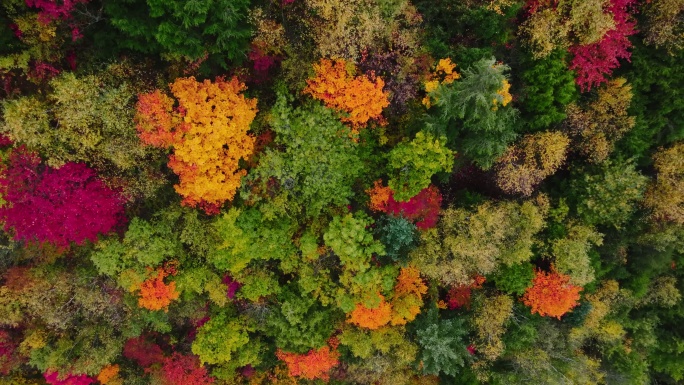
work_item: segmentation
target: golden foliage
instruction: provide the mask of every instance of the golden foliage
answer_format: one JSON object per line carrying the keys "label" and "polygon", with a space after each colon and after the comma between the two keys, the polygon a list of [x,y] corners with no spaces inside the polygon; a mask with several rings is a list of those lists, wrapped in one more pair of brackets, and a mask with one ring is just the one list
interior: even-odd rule
{"label": "golden foliage", "polygon": [[586,109],[581,109],[575,104],[569,105],[567,109],[568,118],[567,123],[581,153],[594,163],[599,163],[604,161],[612,151],[614,144],[628,131],[635,126],[635,118],[627,115],[632,97],[631,87],[624,78],[617,78],[609,81],[599,89],[597,99],[588,105]]}
{"label": "golden foliage", "polygon": [[511,194],[521,194],[525,196],[531,195],[535,187],[544,179],[555,172],[565,159],[570,140],[564,133],[552,131],[526,135],[520,142],[509,148],[506,152],[497,162],[495,168],[497,185],[504,191]]}
{"label": "golden foliage", "polygon": [[651,216],[654,220],[671,222],[680,225],[684,224],[684,142],[680,142],[670,148],[659,150],[654,156],[654,166],[658,173],[655,180],[646,191],[644,204],[651,210]]}
{"label": "golden foliage", "polygon": [[486,298],[483,302],[481,306],[476,309],[475,315],[473,320],[477,333],[477,350],[488,360],[492,361],[499,357],[504,351],[504,345],[501,338],[505,331],[504,325],[512,315],[513,303],[513,299],[507,295],[497,295],[497,296]]}
{"label": "golden foliage", "polygon": [[419,270],[414,267],[402,268],[398,277],[394,290],[394,295],[392,301],[392,317],[390,321],[392,325],[404,325],[408,322],[413,321],[420,312],[420,308],[423,303],[422,296],[427,293],[427,287],[420,276]]}
{"label": "golden foliage", "polygon": [[340,111],[346,112],[348,116],[343,117],[342,121],[351,124],[353,130],[356,131],[367,124],[369,120],[381,118],[382,110],[389,105],[388,94],[382,91],[384,86],[383,80],[378,77],[371,79],[363,75],[355,76],[351,73],[355,71],[355,67],[350,64],[352,68],[348,69],[348,63],[341,59],[335,60],[322,59],[314,67],[316,74],[314,78],[307,80],[307,87],[303,90],[304,94],[309,94],[316,99],[322,100],[327,107]]}
{"label": "golden foliage", "polygon": [[452,62],[450,58],[444,58],[439,60],[433,72],[427,78],[424,83],[425,91],[427,95],[422,99],[422,104],[426,106],[429,109],[436,100],[437,100],[435,96],[431,94],[438,88],[440,84],[449,84],[460,78],[460,74],[455,71],[456,64]]}
{"label": "golden foliage", "polygon": [[139,136],[150,144],[173,146],[174,152],[169,161],[169,166],[180,178],[180,184],[174,186],[176,190],[183,198],[182,204],[193,207],[199,206],[211,213],[217,212],[217,208],[226,201],[232,200],[246,170],[239,170],[239,159],[248,159],[254,149],[255,139],[247,133],[256,114],[256,99],[247,99],[240,93],[247,88],[234,77],[228,81],[218,77],[214,83],[206,79],[200,83],[193,77],[177,79],[169,86],[178,103],[177,111],[170,117],[170,98],[163,96],[157,91],[151,94],[141,95],[138,107]]}

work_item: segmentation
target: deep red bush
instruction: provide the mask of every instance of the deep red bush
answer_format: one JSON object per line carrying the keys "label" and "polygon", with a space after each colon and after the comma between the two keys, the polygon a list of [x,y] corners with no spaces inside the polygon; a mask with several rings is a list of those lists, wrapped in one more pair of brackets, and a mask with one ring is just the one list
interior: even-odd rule
{"label": "deep red bush", "polygon": [[109,188],[99,179],[94,171],[84,164],[68,163],[56,170],[41,164],[38,156],[21,147],[12,152],[9,158],[9,163],[0,179],[0,185],[3,197],[8,203],[0,209],[0,218],[5,224],[5,230],[11,232],[16,240],[27,242],[50,242],[65,248],[71,241],[81,245],[85,240],[95,241],[98,234],[109,232],[123,220],[123,202],[119,194]]}

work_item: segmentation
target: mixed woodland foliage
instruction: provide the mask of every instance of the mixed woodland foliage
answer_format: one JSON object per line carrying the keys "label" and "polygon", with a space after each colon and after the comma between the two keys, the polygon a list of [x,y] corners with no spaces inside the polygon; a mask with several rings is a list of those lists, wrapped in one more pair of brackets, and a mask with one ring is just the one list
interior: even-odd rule
{"label": "mixed woodland foliage", "polygon": [[470,385],[675,385],[684,381],[684,58],[684,0],[116,0],[5,0],[0,9],[0,385],[263,385],[267,384]]}

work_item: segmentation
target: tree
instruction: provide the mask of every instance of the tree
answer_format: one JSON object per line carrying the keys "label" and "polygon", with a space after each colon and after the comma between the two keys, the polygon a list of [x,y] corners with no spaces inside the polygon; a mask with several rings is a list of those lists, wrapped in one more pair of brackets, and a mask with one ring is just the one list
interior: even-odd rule
{"label": "tree", "polygon": [[422,373],[438,375],[441,373],[451,376],[457,375],[466,362],[470,354],[466,348],[467,344],[463,339],[467,333],[462,319],[452,319],[448,320],[439,320],[416,332],[418,344],[421,346],[421,352],[419,356],[422,363]]}
{"label": "tree", "polygon": [[360,176],[363,169],[357,144],[350,137],[351,133],[349,128],[340,123],[333,112],[325,107],[315,103],[311,103],[295,109],[288,105],[288,97],[280,94],[270,114],[270,127],[276,133],[275,148],[268,148],[261,154],[257,167],[251,171],[244,181],[243,197],[254,203],[266,201],[268,196],[268,202],[260,207],[267,218],[286,215],[296,216],[317,217],[327,206],[341,206],[349,203],[349,198],[353,195],[352,186],[356,178]]}
{"label": "tree", "polygon": [[684,143],[678,143],[671,147],[666,149],[660,149],[654,156],[654,166],[658,173],[657,173],[655,181],[650,184],[646,193],[644,203],[651,211],[651,217],[656,220],[670,222],[677,224],[684,224],[684,171]]}
{"label": "tree", "polygon": [[578,304],[582,287],[573,285],[569,283],[570,279],[569,276],[552,271],[548,273],[541,270],[537,270],[532,286],[525,291],[525,293],[521,299],[525,305],[530,306],[532,314],[537,313],[542,316],[547,316],[559,318],[569,311]]}
{"label": "tree", "polygon": [[391,171],[388,186],[393,190],[393,198],[403,202],[408,201],[430,185],[432,176],[438,172],[452,172],[454,153],[446,147],[446,137],[437,137],[422,131],[417,133],[414,139],[409,142],[403,142],[392,149],[388,156],[388,165]]}
{"label": "tree", "polygon": [[420,276],[418,269],[409,266],[401,269],[394,289],[394,295],[391,302],[393,315],[392,314],[391,325],[404,325],[414,320],[419,313],[423,303],[423,297],[427,292],[428,288],[425,284]]}
{"label": "tree", "polygon": [[305,353],[312,349],[318,349],[324,346],[332,334],[339,318],[340,313],[330,308],[324,307],[312,297],[300,293],[291,288],[282,291],[278,298],[280,302],[278,308],[271,312],[267,320],[267,329],[266,333],[274,338],[278,348],[290,352]]}
{"label": "tree", "polygon": [[313,349],[306,354],[287,353],[280,350],[276,351],[276,356],[281,360],[285,362],[288,368],[290,376],[295,377],[299,377],[310,380],[318,379],[329,380],[329,373],[331,369],[338,365],[340,354],[336,349],[337,342],[333,340],[330,346],[325,346],[315,350]]}
{"label": "tree", "polygon": [[531,248],[534,242],[535,236],[544,226],[543,209],[529,202],[521,204],[506,201],[494,203],[488,201],[478,206],[473,210],[458,208],[451,208],[444,210],[438,228],[429,230],[421,234],[422,244],[410,254],[411,260],[422,273],[447,285],[468,284],[475,274],[485,275],[495,272],[500,265],[511,265],[529,260],[532,256]]}
{"label": "tree", "polygon": [[179,105],[174,117],[170,110],[171,101],[157,92],[141,96],[138,106],[138,131],[142,140],[147,140],[146,144],[173,147],[174,153],[170,156],[168,165],[180,178],[180,183],[174,187],[183,198],[183,205],[203,208],[206,212],[215,214],[224,202],[232,200],[246,171],[239,169],[239,159],[246,159],[253,153],[255,139],[247,133],[256,114],[256,99],[246,99],[241,93],[246,87],[234,77],[229,81],[219,78],[213,83],[208,80],[197,82],[194,77],[177,79],[169,86]]}
{"label": "tree", "polygon": [[[229,61],[241,61],[248,44],[251,33],[247,21],[249,2],[244,0],[236,1],[217,0],[208,2],[160,1],[139,1],[134,0],[118,3],[107,3],[104,7],[104,14],[110,24],[123,35],[114,39],[119,47],[150,54],[158,54],[164,58],[178,61],[182,59],[189,62],[198,60],[208,55],[211,63],[226,67]],[[216,8],[223,11],[215,12]]]}
{"label": "tree", "polygon": [[136,137],[133,119],[135,112],[133,108],[135,95],[144,87],[144,82],[138,78],[141,69],[125,62],[109,65],[104,71],[81,76],[66,72],[50,81],[44,97],[33,95],[6,101],[2,105],[4,121],[0,126],[0,131],[16,142],[24,144],[31,150],[39,151],[49,166],[57,168],[68,162],[84,162],[98,171],[110,185],[120,185],[128,199],[152,196],[163,182],[157,169],[162,155],[159,151],[145,148]]}
{"label": "tree", "polygon": [[612,151],[615,143],[626,133],[635,126],[635,118],[627,114],[629,109],[632,97],[631,87],[624,78],[617,78],[609,82],[599,89],[597,98],[583,110],[574,104],[569,105],[567,111],[568,116],[567,125],[576,142],[575,146],[579,149],[580,153],[587,157],[593,163],[599,163],[605,160]]}
{"label": "tree", "polygon": [[0,217],[4,223],[5,230],[11,232],[14,239],[26,242],[50,242],[65,249],[71,242],[82,244],[87,240],[94,242],[98,235],[110,232],[123,220],[123,203],[119,194],[109,188],[100,180],[92,169],[81,163],[68,163],[57,169],[42,166],[37,155],[28,151],[25,147],[19,147],[10,154],[9,163],[0,180],[3,191],[3,199],[9,203],[0,209]]}
{"label": "tree", "polygon": [[586,91],[607,81],[613,70],[620,66],[620,59],[630,59],[631,54],[628,50],[632,45],[628,37],[636,33],[635,27],[636,23],[628,12],[628,8],[633,7],[637,0],[610,0],[608,10],[612,14],[614,25],[603,36],[600,41],[581,44],[570,48],[570,53],[574,56],[569,68],[576,71],[578,75],[576,81],[582,91]]}
{"label": "tree", "polygon": [[521,66],[522,71],[520,75],[522,83],[522,87],[518,104],[521,111],[521,128],[527,131],[534,132],[545,129],[566,119],[565,107],[577,97],[577,90],[574,73],[567,68],[565,50],[555,50],[545,58],[536,60],[525,59]]}
{"label": "tree", "polygon": [[374,186],[366,191],[370,199],[369,208],[374,211],[380,211],[395,216],[399,216],[414,221],[417,228],[424,230],[436,226],[438,219],[442,198],[440,191],[436,186],[432,185],[422,190],[415,196],[404,202],[395,200],[393,190],[389,187],[383,187],[381,181],[375,181]]}
{"label": "tree", "polygon": [[684,10],[684,2],[680,0],[660,0],[658,1],[651,1],[644,6],[645,26],[640,27],[645,33],[644,41],[648,44],[658,47],[663,47],[672,53],[684,46],[684,34],[681,33],[684,26],[681,19],[681,15]]}
{"label": "tree", "polygon": [[497,64],[495,58],[481,60],[463,71],[461,80],[441,85],[432,94],[437,108],[435,114],[427,119],[427,129],[447,136],[449,144],[459,152],[485,170],[489,169],[497,158],[504,152],[506,147],[515,137],[513,123],[518,114],[517,110],[509,105],[512,99],[509,90],[510,85],[505,74],[509,67],[503,64]]}
{"label": "tree", "polygon": [[473,321],[477,335],[477,339],[476,344],[478,352],[482,353],[487,360],[492,361],[496,360],[504,351],[504,345],[502,339],[505,329],[505,324],[512,315],[513,305],[513,299],[507,295],[498,295],[493,297],[488,297],[483,300],[480,306],[476,308]]}
{"label": "tree", "polygon": [[394,261],[401,261],[406,259],[409,251],[415,247],[419,239],[416,226],[411,223],[401,216],[397,217],[393,216],[387,216],[382,218],[377,222],[379,229],[376,233],[379,233],[379,240],[383,243],[386,255]]}
{"label": "tree", "polygon": [[302,92],[322,101],[328,107],[347,114],[342,116],[342,121],[351,124],[353,132],[358,133],[359,129],[366,126],[369,120],[381,118],[382,110],[389,105],[388,94],[383,92],[384,82],[380,77],[369,78],[363,75],[353,76],[348,72],[355,72],[355,68],[347,69],[348,65],[344,60],[340,59],[335,60],[321,59],[319,63],[314,65],[315,77],[307,80],[307,86]]}
{"label": "tree", "polygon": [[564,162],[570,141],[566,135],[560,132],[544,132],[531,135],[527,135],[519,142],[509,148],[497,162],[494,168],[496,173],[497,185],[504,191],[510,194],[520,194],[524,196],[531,195],[535,187],[544,179],[555,172]]}
{"label": "tree", "polygon": [[380,300],[377,306],[370,308],[366,307],[363,303],[358,303],[353,310],[348,316],[347,322],[366,329],[375,330],[389,323],[392,319],[392,305],[384,300],[384,296],[377,294]]}
{"label": "tree", "polygon": [[571,182],[571,187],[576,203],[576,213],[587,225],[608,225],[619,228],[629,220],[637,205],[642,199],[647,186],[648,178],[635,169],[632,163],[623,164],[606,161],[601,165],[595,168],[596,172],[591,174],[589,170],[584,170],[580,179],[576,179]]}
{"label": "tree", "polygon": [[373,222],[369,219],[361,217],[359,218],[350,213],[342,217],[338,216],[334,217],[330,224],[328,229],[323,236],[326,245],[330,247],[340,259],[340,263],[347,269],[354,271],[364,271],[370,268],[370,260],[373,254],[384,255],[385,251],[382,243],[374,239],[372,233],[365,229]]}
{"label": "tree", "polygon": [[176,283],[172,282],[165,284],[163,280],[167,274],[162,270],[160,269],[156,271],[156,275],[153,275],[145,280],[140,286],[140,297],[138,301],[138,305],[143,308],[154,311],[163,309],[167,311],[168,306],[173,300],[178,299],[179,294],[176,290]]}
{"label": "tree", "polygon": [[201,385],[214,383],[214,378],[208,375],[207,371],[207,367],[201,366],[197,357],[193,355],[185,355],[175,352],[170,356],[163,359],[161,368],[159,371],[159,377],[163,385]]}
{"label": "tree", "polygon": [[201,363],[213,364],[230,368],[236,368],[244,366],[248,364],[257,364],[259,359],[258,355],[260,348],[258,341],[252,341],[250,345],[250,338],[248,334],[250,328],[244,325],[239,319],[231,318],[224,312],[215,314],[198,329],[197,335],[192,345],[192,352],[198,356]]}
{"label": "tree", "polygon": [[553,257],[555,267],[558,272],[569,276],[569,282],[574,285],[580,286],[584,286],[594,281],[595,277],[595,273],[589,253],[593,245],[600,246],[603,240],[603,234],[596,232],[593,228],[578,224],[572,223],[567,225],[566,236],[558,239],[551,241],[551,248],[550,252]]}

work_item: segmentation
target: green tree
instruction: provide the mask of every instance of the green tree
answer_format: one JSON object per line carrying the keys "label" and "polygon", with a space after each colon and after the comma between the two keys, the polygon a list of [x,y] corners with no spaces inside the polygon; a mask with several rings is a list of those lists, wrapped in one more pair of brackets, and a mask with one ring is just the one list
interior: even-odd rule
{"label": "green tree", "polygon": [[419,358],[423,365],[423,373],[437,375],[441,373],[452,376],[457,375],[461,369],[466,363],[470,355],[466,348],[467,344],[464,338],[468,332],[464,325],[464,321],[460,319],[450,319],[448,320],[439,320],[422,329],[416,330],[417,341],[421,348]]}
{"label": "green tree", "polygon": [[250,27],[247,23],[249,4],[249,0],[218,0],[204,1],[127,0],[104,3],[104,13],[109,23],[122,33],[124,37],[119,37],[117,43],[122,47],[149,54],[154,53],[173,60],[195,61],[209,55],[210,61],[225,67],[229,61],[242,61],[251,35]]}
{"label": "green tree", "polygon": [[284,215],[316,217],[328,206],[339,206],[346,205],[353,194],[352,186],[356,178],[360,176],[364,167],[358,153],[358,144],[351,139],[350,129],[341,123],[334,112],[317,103],[311,103],[299,108],[290,107],[286,96],[280,95],[270,114],[271,129],[277,134],[275,142],[281,150],[274,148],[267,148],[260,156],[258,165],[243,180],[243,197],[253,202],[268,200],[261,208],[267,218],[277,215]]}
{"label": "green tree", "polygon": [[415,139],[409,142],[403,142],[396,146],[389,154],[388,166],[391,170],[388,185],[394,193],[394,198],[399,201],[407,201],[429,186],[433,175],[438,172],[451,172],[453,165],[453,152],[446,147],[446,137],[437,138],[428,133],[422,131],[417,133]]}
{"label": "green tree", "polygon": [[411,261],[426,275],[449,285],[469,283],[474,274],[486,275],[494,272],[502,265],[511,265],[527,261],[532,257],[532,247],[535,241],[535,236],[545,225],[543,210],[530,202],[518,203],[505,201],[494,203],[488,201],[471,210],[462,208],[451,208],[444,210],[437,229],[431,229],[421,234],[422,244],[411,253]]}
{"label": "green tree", "polygon": [[497,64],[495,58],[479,60],[462,72],[462,79],[439,87],[432,94],[436,107],[436,113],[427,119],[427,129],[442,134],[446,134],[449,140],[449,145],[483,169],[488,170],[516,136],[514,122],[518,114],[518,110],[509,105],[512,98],[508,90],[510,85],[505,74],[509,67],[503,64]]}
{"label": "green tree", "polygon": [[575,200],[576,213],[586,225],[605,225],[620,228],[628,221],[635,210],[637,205],[643,198],[647,184],[648,178],[636,170],[634,163],[615,163],[607,161],[603,165],[593,168],[584,169],[576,171],[576,177],[571,183],[572,194]]}

